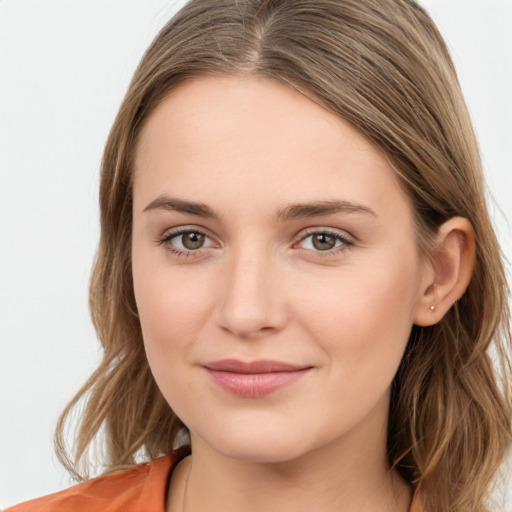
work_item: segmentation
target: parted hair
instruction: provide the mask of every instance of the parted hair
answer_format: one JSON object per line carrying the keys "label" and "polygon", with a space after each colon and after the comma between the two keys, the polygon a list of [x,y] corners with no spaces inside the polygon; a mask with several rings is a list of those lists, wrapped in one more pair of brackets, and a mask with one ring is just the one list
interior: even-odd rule
{"label": "parted hair", "polygon": [[[161,101],[181,82],[205,75],[263,76],[289,85],[346,121],[386,154],[414,207],[418,245],[423,254],[429,256],[439,225],[454,216],[466,217],[474,227],[476,255],[473,277],[465,293],[436,325],[425,327],[414,326],[399,370],[393,382],[388,427],[388,462],[409,484],[421,487],[426,512],[483,512],[489,510],[488,499],[504,455],[511,442],[511,344],[508,293],[503,257],[488,213],[481,161],[475,135],[449,52],[432,19],[412,0],[191,0],[165,25],[144,55],[129,86],[110,133],[102,160],[100,193],[101,235],[90,286],[91,316],[104,351],[101,363],[61,414],[55,437],[57,454],[64,465],[78,479],[87,478],[93,454],[90,447],[101,441],[97,455],[106,473],[169,453],[186,436],[187,430],[160,393],[146,359],[133,288],[131,265],[132,183],[134,152],[141,127]],[[70,419],[75,427],[72,444],[65,443]]]}

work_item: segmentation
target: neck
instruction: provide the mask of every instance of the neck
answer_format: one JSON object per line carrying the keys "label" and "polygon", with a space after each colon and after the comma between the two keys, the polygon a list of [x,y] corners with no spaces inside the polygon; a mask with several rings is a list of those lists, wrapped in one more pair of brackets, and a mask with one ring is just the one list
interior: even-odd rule
{"label": "neck", "polygon": [[332,458],[329,465],[324,457],[320,465],[314,460],[300,461],[278,464],[254,464],[239,462],[229,463],[221,471],[218,465],[199,464],[194,458],[189,462],[187,490],[183,494],[184,498],[182,512],[203,512],[221,510],[225,512],[253,512],[264,510],[268,512],[309,512],[319,510],[326,512],[407,512],[411,500],[410,490],[398,476],[387,469],[378,474],[374,467],[370,468],[364,464],[359,467],[347,465],[341,469],[339,459]]}
{"label": "neck", "polygon": [[308,512],[320,510],[324,512],[408,512],[411,499],[411,490],[401,478],[389,468],[386,455],[386,429],[381,427],[379,436],[375,439],[375,424],[371,435],[360,429],[319,448],[288,461],[267,463],[238,460],[224,455],[213,449],[201,439],[192,436],[192,456],[184,460],[175,470],[169,492],[168,512],[205,512],[221,510],[225,512],[278,512]]}

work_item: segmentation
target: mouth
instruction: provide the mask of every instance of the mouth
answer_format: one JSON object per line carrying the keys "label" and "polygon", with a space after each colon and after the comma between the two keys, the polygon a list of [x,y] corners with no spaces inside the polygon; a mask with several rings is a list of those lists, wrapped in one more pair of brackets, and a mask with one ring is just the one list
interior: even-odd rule
{"label": "mouth", "polygon": [[268,395],[295,383],[307,374],[314,367],[285,363],[280,361],[262,360],[247,362],[229,359],[205,363],[203,367],[215,384],[223,390],[240,397],[249,398],[258,398]]}

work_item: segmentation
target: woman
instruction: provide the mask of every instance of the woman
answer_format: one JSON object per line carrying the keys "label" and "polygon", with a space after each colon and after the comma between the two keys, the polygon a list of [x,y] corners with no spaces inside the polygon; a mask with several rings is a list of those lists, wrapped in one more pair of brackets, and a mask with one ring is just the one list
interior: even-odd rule
{"label": "woman", "polygon": [[[81,479],[87,451],[98,432],[104,432],[106,476],[11,510],[303,510],[484,511],[496,471],[511,440],[510,349],[506,283],[498,245],[486,210],[480,161],[474,135],[448,52],[431,19],[412,1],[389,0],[205,1],[192,1],[160,32],[139,66],[111,132],[104,155],[100,196],[102,220],[100,247],[91,285],[92,317],[104,347],[104,360],[63,414],[56,434],[60,456],[71,472]],[[86,397],[75,453],[67,454],[62,430],[71,411]],[[501,379],[488,354],[490,348],[501,366]],[[141,458],[152,464],[132,467]]]}

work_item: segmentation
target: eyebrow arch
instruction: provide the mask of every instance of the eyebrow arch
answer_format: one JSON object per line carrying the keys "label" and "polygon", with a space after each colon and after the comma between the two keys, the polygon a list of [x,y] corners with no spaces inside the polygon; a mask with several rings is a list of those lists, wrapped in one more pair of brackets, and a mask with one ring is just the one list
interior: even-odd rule
{"label": "eyebrow arch", "polygon": [[219,219],[219,215],[212,209],[204,203],[194,202],[163,196],[159,196],[144,208],[143,212],[158,210],[176,211],[208,218]]}
{"label": "eyebrow arch", "polygon": [[377,214],[371,209],[362,205],[352,203],[348,201],[332,200],[322,201],[307,203],[290,204],[278,212],[277,219],[282,221],[301,218],[320,216],[339,213],[367,213],[377,217]]}
{"label": "eyebrow arch", "polygon": [[[281,221],[340,213],[367,213],[377,217],[376,213],[371,209],[365,206],[352,203],[348,201],[332,200],[290,204],[278,211],[276,218]],[[214,210],[204,203],[188,201],[183,199],[171,198],[167,196],[159,196],[144,208],[143,212],[158,210],[176,211],[208,218],[219,219],[220,217]]]}

